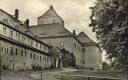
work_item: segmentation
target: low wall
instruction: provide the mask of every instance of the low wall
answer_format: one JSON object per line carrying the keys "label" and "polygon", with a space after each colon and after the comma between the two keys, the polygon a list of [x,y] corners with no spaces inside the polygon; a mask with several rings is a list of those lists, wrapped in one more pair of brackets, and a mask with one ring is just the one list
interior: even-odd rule
{"label": "low wall", "polygon": [[56,78],[62,80],[125,80],[120,78],[115,78],[103,77],[91,76],[77,75],[56,75]]}

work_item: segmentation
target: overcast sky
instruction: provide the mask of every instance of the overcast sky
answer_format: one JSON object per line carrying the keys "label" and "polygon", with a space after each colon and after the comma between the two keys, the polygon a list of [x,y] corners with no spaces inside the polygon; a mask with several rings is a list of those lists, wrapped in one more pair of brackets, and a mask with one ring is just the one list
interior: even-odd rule
{"label": "overcast sky", "polygon": [[19,9],[20,17],[21,20],[25,20],[26,18],[30,19],[30,24],[33,25],[37,24],[37,17],[38,17],[48,10],[51,4],[59,15],[64,19],[66,27],[65,25],[65,27],[72,32],[74,28],[75,31],[76,29],[76,33],[79,33],[80,31],[84,31],[88,36],[94,40],[96,40],[95,37],[94,32],[93,34],[91,28],[88,27],[89,22],[90,12],[91,10],[88,8],[92,6],[95,1],[96,0],[0,0],[0,8],[1,8],[6,11],[13,15],[15,9]]}
{"label": "overcast sky", "polygon": [[88,26],[90,21],[89,16],[90,18],[91,10],[88,8],[94,5],[94,2],[97,0],[0,0],[0,8],[4,10],[13,15],[14,15],[14,13],[15,9],[19,9],[19,14],[20,19],[24,21],[26,19],[30,19],[30,25],[36,25],[37,23],[37,17],[38,17],[44,13],[49,9],[50,5],[53,5],[54,8],[58,14],[59,15],[62,17],[65,22],[65,27],[72,32],[73,30],[77,30],[76,31],[77,34],[82,31],[84,31],[89,37],[95,41],[96,41],[95,34],[93,33],[92,32],[91,28]]}

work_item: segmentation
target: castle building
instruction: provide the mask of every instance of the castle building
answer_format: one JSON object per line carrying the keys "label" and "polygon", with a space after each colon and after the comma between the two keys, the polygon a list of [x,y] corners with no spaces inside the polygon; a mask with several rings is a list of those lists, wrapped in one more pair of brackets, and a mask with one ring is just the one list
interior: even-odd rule
{"label": "castle building", "polygon": [[75,30],[72,32],[71,32],[65,28],[63,19],[60,17],[54,9],[52,5],[49,10],[45,13],[36,19],[38,20],[37,24],[38,23],[37,25],[29,26],[28,29],[30,31],[36,36],[40,37],[38,38],[40,39],[44,42],[49,45],[52,45],[53,47],[66,48],[64,49],[68,50],[74,54],[76,58],[76,65],[84,67],[88,67],[91,68],[89,67],[96,69],[102,69],[102,54],[101,54],[102,52],[98,44],[92,40],[83,32],[81,32],[77,35],[75,32]]}
{"label": "castle building", "polygon": [[50,57],[50,55],[48,53],[49,49],[51,49],[51,46],[45,43],[37,38],[32,36],[29,32],[28,30],[29,24],[29,20],[26,20],[25,23],[21,22],[18,18],[19,17],[18,14],[19,14],[18,9],[16,9],[15,14],[15,16],[13,16],[1,9],[0,10],[0,65],[2,69],[16,69],[14,70],[21,69],[26,69],[28,70],[40,68],[41,69],[47,68],[51,66]]}

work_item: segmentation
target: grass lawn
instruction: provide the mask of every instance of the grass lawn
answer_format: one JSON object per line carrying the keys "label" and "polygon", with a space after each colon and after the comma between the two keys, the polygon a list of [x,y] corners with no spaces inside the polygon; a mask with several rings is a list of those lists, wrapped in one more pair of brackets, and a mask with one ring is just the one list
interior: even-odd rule
{"label": "grass lawn", "polygon": [[77,71],[71,72],[66,72],[63,74],[74,75],[79,75],[92,76],[104,77],[117,78],[123,78],[123,73],[119,71],[111,70],[88,70],[82,69]]}

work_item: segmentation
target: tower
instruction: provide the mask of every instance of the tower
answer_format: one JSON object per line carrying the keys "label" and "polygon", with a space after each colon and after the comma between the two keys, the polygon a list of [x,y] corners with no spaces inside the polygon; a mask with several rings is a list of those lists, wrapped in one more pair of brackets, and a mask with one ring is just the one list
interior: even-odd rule
{"label": "tower", "polygon": [[38,18],[38,25],[47,24],[56,24],[54,23],[59,24],[65,25],[64,24],[64,22],[61,17],[57,14],[52,5],[51,5],[49,10],[44,13],[44,14],[39,17]]}

